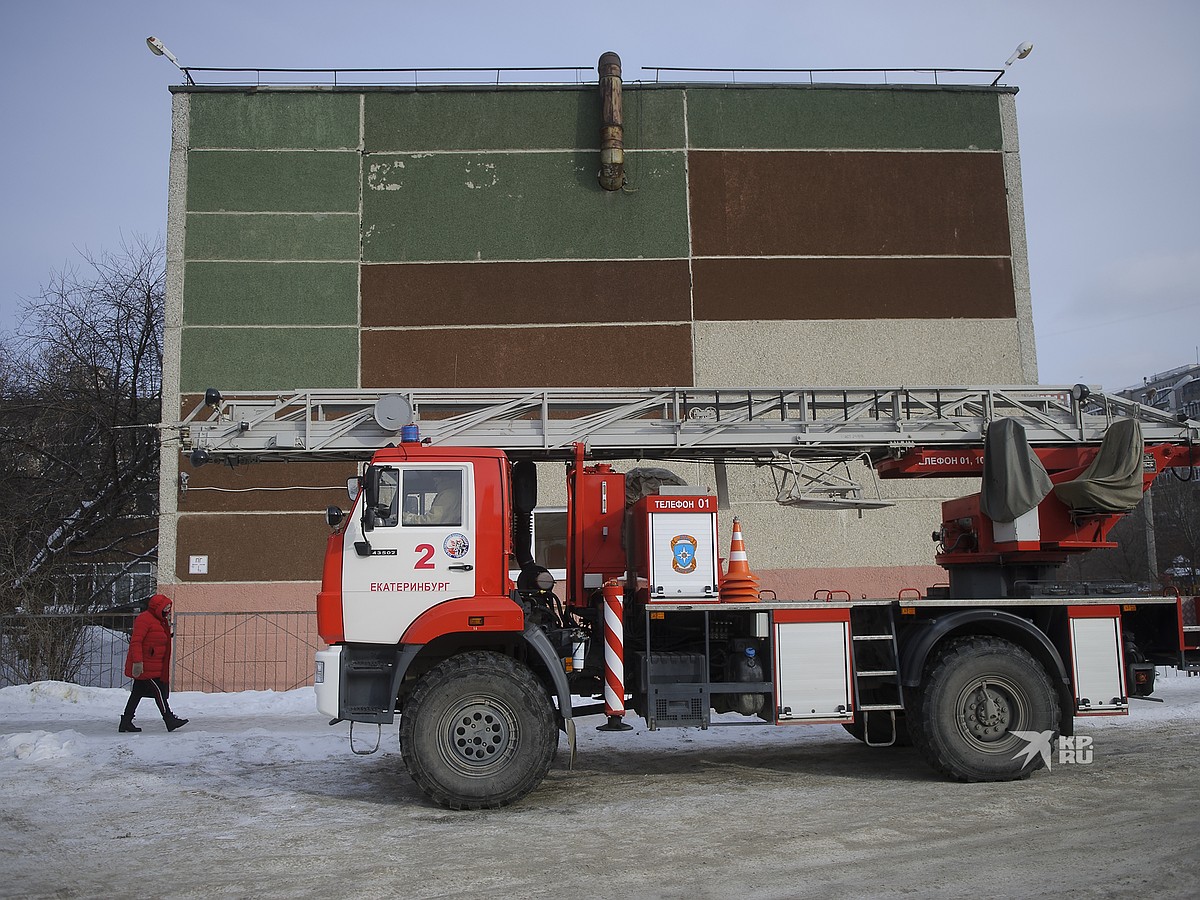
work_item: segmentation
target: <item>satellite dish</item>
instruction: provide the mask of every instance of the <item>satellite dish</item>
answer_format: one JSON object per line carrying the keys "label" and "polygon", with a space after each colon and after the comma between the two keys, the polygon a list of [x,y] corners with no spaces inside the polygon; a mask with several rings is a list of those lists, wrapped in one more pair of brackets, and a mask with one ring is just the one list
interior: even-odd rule
{"label": "satellite dish", "polygon": [[413,423],[413,407],[406,398],[398,394],[388,394],[381,397],[376,403],[374,409],[374,417],[378,424],[387,431],[399,431],[403,426]]}

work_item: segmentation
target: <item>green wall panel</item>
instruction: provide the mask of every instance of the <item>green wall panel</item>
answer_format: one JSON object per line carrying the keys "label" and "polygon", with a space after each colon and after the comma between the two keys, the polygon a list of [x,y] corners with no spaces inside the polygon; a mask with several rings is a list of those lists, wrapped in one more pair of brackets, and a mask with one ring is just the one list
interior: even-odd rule
{"label": "green wall panel", "polygon": [[186,263],[184,286],[184,324],[235,325],[357,325],[358,263],[299,263],[193,262]]}
{"label": "green wall panel", "polygon": [[[449,151],[539,149],[595,149],[599,148],[601,103],[598,87],[589,87],[585,90],[484,92],[427,91],[404,94],[374,93],[366,95],[364,118],[366,151]],[[680,148],[684,141],[682,91],[623,91],[625,144],[628,149]]]}
{"label": "green wall panel", "polygon": [[682,91],[656,90],[632,90],[627,87],[623,92],[623,137],[626,150],[670,148],[681,148],[685,146],[686,135],[684,125],[684,95]]}
{"label": "green wall panel", "polygon": [[187,215],[185,257],[192,260],[357,260],[359,255],[359,220],[357,214],[332,214],[326,213],[279,215],[273,214],[232,214],[207,213]]}
{"label": "green wall panel", "polygon": [[366,262],[614,258],[674,258],[688,255],[684,153],[649,151],[629,154],[630,191],[606,193],[596,183],[598,160],[595,152],[374,155],[365,160],[363,256]]}
{"label": "green wall panel", "polygon": [[871,149],[1001,149],[1001,129],[998,96],[994,91],[884,90],[841,90],[798,88],[737,89],[688,89],[687,98],[689,145],[694,149],[712,148]]}
{"label": "green wall panel", "polygon": [[360,96],[347,93],[294,93],[254,92],[230,94],[199,92],[191,95],[189,147],[331,149],[359,147]]}
{"label": "green wall panel", "polygon": [[188,154],[187,210],[203,212],[239,211],[254,212],[278,211],[297,212],[352,212],[358,209],[359,155],[355,152],[193,151]]}
{"label": "green wall panel", "polygon": [[540,91],[476,92],[436,91],[408,93],[373,93],[366,96],[364,118],[365,146],[367,151],[526,149],[565,149],[599,147],[600,101],[598,91]]}
{"label": "green wall panel", "polygon": [[195,393],[211,386],[224,390],[285,390],[301,388],[357,388],[358,356],[358,333],[356,328],[207,328],[185,327],[182,332],[181,367],[181,393]]}

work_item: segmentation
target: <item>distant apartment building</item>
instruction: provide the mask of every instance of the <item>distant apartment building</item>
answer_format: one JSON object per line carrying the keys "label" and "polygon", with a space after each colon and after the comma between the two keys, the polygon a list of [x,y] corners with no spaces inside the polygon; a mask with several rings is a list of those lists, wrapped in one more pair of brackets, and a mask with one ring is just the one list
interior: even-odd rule
{"label": "distant apartment building", "polygon": [[1119,396],[1134,400],[1155,408],[1183,414],[1192,419],[1200,419],[1200,364],[1187,364],[1145,378],[1142,385],[1129,387],[1117,392]]}

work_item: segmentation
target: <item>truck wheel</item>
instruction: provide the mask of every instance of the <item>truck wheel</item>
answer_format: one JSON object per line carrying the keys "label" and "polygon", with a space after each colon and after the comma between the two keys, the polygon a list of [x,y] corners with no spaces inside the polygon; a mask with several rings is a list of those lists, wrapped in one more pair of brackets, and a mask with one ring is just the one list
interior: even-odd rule
{"label": "truck wheel", "polygon": [[1038,753],[1022,753],[1031,745],[1012,732],[1058,732],[1059,704],[1057,695],[1043,667],[1030,653],[1009,641],[993,637],[975,637],[949,642],[932,660],[908,718],[913,742],[934,769],[955,780],[968,782],[1024,779],[1045,763]]}
{"label": "truck wheel", "polygon": [[[886,743],[893,738],[891,723],[884,712],[878,712],[866,718],[870,728],[870,746],[909,747],[912,743],[909,733],[906,715],[902,712],[896,712],[894,743]],[[854,722],[843,724],[844,729],[860,742],[867,743],[863,724],[864,714],[856,712]]]}
{"label": "truck wheel", "polygon": [[447,659],[422,676],[412,691],[402,712],[399,735],[402,754],[410,776],[433,801],[452,809],[498,808],[520,799],[537,786],[548,771],[558,742],[553,706],[543,686],[527,667],[502,654],[477,650]]}

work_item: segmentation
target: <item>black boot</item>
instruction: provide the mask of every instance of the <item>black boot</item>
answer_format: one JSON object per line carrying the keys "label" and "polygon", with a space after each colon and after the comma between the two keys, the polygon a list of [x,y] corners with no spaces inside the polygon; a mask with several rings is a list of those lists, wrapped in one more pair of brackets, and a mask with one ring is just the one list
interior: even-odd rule
{"label": "black boot", "polygon": [[171,713],[166,717],[165,721],[168,732],[172,732],[177,729],[187,724],[189,720],[185,718],[180,718]]}
{"label": "black boot", "polygon": [[132,720],[133,716],[123,716],[120,721],[119,730],[120,733],[133,732],[142,732],[141,728],[134,725]]}

